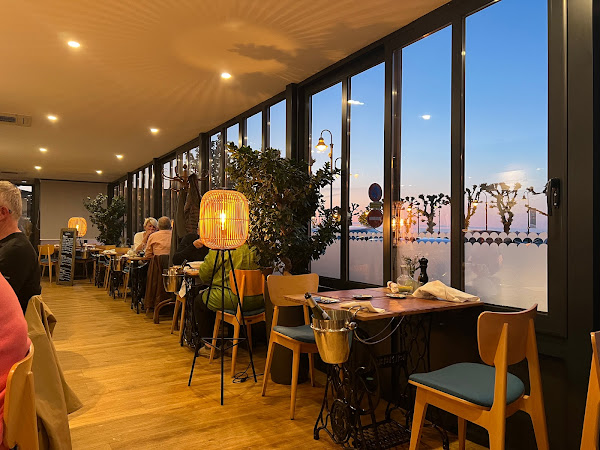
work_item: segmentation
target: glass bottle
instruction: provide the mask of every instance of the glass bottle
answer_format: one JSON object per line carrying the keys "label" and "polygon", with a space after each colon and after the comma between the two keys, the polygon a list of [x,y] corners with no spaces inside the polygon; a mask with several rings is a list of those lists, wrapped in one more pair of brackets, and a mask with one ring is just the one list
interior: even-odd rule
{"label": "glass bottle", "polygon": [[411,275],[410,276],[410,271],[408,265],[400,265],[400,274],[396,281],[398,285],[399,292],[411,293],[414,291],[414,287],[415,281]]}

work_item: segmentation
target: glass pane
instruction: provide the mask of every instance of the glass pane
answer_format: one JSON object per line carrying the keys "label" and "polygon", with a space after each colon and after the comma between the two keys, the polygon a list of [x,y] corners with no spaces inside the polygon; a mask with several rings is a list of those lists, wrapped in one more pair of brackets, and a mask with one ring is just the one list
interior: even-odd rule
{"label": "glass pane", "polygon": [[134,173],[132,176],[132,205],[131,209],[132,213],[131,221],[132,225],[132,229],[134,234],[138,231],[137,226],[137,174]]}
{"label": "glass pane", "polygon": [[[175,214],[177,202],[177,193],[176,189],[178,189],[178,181],[171,181],[170,184],[171,189],[170,190],[170,209],[168,213],[163,213],[163,215],[172,218]],[[171,161],[171,177],[176,177],[179,169],[177,165],[178,164],[177,157]]]}
{"label": "glass pane", "polygon": [[219,188],[223,186],[222,172],[222,137],[220,132],[210,137],[209,160],[210,180],[209,189]]}
{"label": "glass pane", "polygon": [[[311,115],[312,115],[310,148],[314,162],[312,166],[313,172],[323,167],[325,163],[336,161],[341,155],[341,119],[342,85],[339,83],[329,88],[311,96]],[[340,278],[340,235],[336,241],[328,247],[324,255],[311,263],[311,270],[319,275],[334,278]],[[327,208],[341,207],[341,185],[339,176],[331,186],[322,190],[322,195],[324,196]],[[315,148],[323,130],[331,130],[331,135],[328,131],[323,131],[323,137],[328,148],[321,152]],[[333,144],[333,152],[330,157],[331,144]],[[319,216],[314,219],[319,222]]]}
{"label": "glass pane", "polygon": [[143,171],[140,170],[138,173],[137,206],[137,222],[136,227],[139,231],[143,229],[144,214],[143,207],[143,198],[144,194],[143,189]]}
{"label": "glass pane", "polygon": [[[162,183],[162,214],[165,215],[170,216],[170,181],[166,178],[163,178]],[[170,162],[163,163],[163,173],[167,178],[171,174]]]}
{"label": "glass pane", "polygon": [[[383,284],[383,237],[382,224],[374,228],[368,223],[367,218],[371,203],[369,196],[369,188],[374,182],[383,188],[384,166],[384,116],[385,82],[384,64],[382,63],[351,78],[350,83],[350,97],[349,104],[351,125],[350,134],[350,160],[349,195],[351,218],[349,225],[349,280],[379,285]],[[382,212],[382,207],[372,206]],[[382,200],[374,197],[374,201]]]}
{"label": "glass pane", "polygon": [[144,218],[150,216],[151,206],[151,195],[152,187],[150,171],[150,167],[146,167],[144,171],[144,215],[143,213]]}
{"label": "glass pane", "polygon": [[189,153],[189,173],[198,173],[200,169],[199,152],[199,147],[194,147],[196,148],[191,149]]}
{"label": "glass pane", "polygon": [[22,206],[22,214],[18,221],[18,226],[19,230],[25,234],[27,238],[31,240],[33,235],[33,226],[32,222],[33,208],[33,189],[31,185],[17,185],[18,189],[20,190]]}
{"label": "glass pane", "polygon": [[269,116],[269,147],[280,150],[280,153],[285,156],[286,152],[286,101],[282,99],[282,101],[270,107]]}
{"label": "glass pane", "polygon": [[[447,27],[402,49],[401,135],[400,198],[394,203],[395,210],[393,224],[395,228],[394,241],[396,252],[395,277],[400,274],[400,266],[405,265],[412,267],[417,259],[427,258],[429,280],[439,280],[450,286],[450,232],[451,218],[449,201],[451,180],[450,162],[451,158],[451,27]],[[418,271],[413,277],[418,278]]]}
{"label": "glass pane", "polygon": [[546,199],[542,192],[548,176],[548,59],[547,0],[523,2],[516,0],[503,0],[468,17],[466,22],[465,93],[465,246],[465,286],[467,291],[479,296],[488,303],[526,308],[537,302],[539,311],[547,311],[547,232]]}
{"label": "glass pane", "polygon": [[[226,135],[227,144],[230,145],[234,145],[235,147],[239,147],[239,123],[229,127],[226,131]],[[225,163],[226,161],[226,167],[229,166],[229,162],[230,160],[229,156],[230,154],[228,146],[226,146],[226,158]],[[230,187],[229,180],[227,174],[225,175],[226,179],[226,187]]]}
{"label": "glass pane", "polygon": [[260,112],[246,119],[246,145],[250,147],[255,150],[259,150],[262,149],[262,112]]}

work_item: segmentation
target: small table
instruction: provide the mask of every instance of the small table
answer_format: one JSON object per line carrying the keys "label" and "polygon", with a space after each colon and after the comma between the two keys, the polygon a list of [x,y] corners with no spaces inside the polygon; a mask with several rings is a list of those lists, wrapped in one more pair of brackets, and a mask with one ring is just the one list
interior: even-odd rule
{"label": "small table", "polygon": [[[356,300],[354,295],[371,295],[370,302],[374,307],[385,309],[382,313],[358,311],[355,316],[356,321],[366,322],[376,320],[400,318],[401,322],[389,326],[394,332],[391,338],[391,354],[375,356],[369,351],[367,361],[355,362],[352,353],[347,363],[329,366],[328,375],[322,407],[314,427],[314,438],[318,440],[320,431],[325,430],[337,444],[347,445],[352,440],[352,445],[359,448],[389,448],[410,441],[410,408],[405,415],[406,424],[402,425],[391,418],[391,412],[399,407],[400,397],[407,399],[409,409],[412,401],[408,388],[408,376],[418,370],[429,371],[429,337],[432,313],[481,306],[482,302],[469,302],[459,303],[437,300],[429,300],[408,296],[404,299],[392,298],[385,295],[390,291],[386,288],[370,288],[325,292],[321,293],[328,297],[339,299],[339,303],[319,304],[326,310],[348,310],[342,307],[343,303]],[[379,376],[377,371],[381,368],[392,368],[393,388],[400,383],[401,373],[405,386],[401,395],[394,389],[394,402],[388,402],[384,420],[376,421],[375,411],[379,397]],[[284,297],[289,301],[300,304],[307,304],[303,294]],[[435,426],[442,435],[443,448],[449,448],[446,432]],[[371,424],[363,426],[360,417],[370,415]],[[417,360],[411,360],[412,353],[417,353]],[[365,332],[359,328],[354,333]],[[355,339],[353,349],[358,345]],[[386,335],[387,330],[382,332],[382,336]]]}
{"label": "small table", "polygon": [[131,309],[136,309],[136,313],[139,314],[140,304],[143,308],[143,294],[145,287],[145,281],[139,272],[140,270],[140,264],[153,258],[149,257],[133,256],[125,256],[130,267],[131,293]]}

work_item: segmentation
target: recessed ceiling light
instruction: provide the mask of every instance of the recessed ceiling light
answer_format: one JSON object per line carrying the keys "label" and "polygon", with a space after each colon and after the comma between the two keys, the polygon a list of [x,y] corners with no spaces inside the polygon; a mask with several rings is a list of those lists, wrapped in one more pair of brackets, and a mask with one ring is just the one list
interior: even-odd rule
{"label": "recessed ceiling light", "polygon": [[223,72],[222,74],[221,72],[221,78],[225,79],[229,79],[233,76],[231,74],[227,72]]}
{"label": "recessed ceiling light", "polygon": [[430,120],[431,116],[432,115],[426,114],[424,115],[422,115],[421,118],[425,120]]}
{"label": "recessed ceiling light", "polygon": [[157,128],[150,128],[150,132],[155,134],[159,132],[159,129]]}
{"label": "recessed ceiling light", "polygon": [[38,170],[38,171],[42,169],[42,167],[40,166],[34,166],[35,169]]}
{"label": "recessed ceiling light", "polygon": [[45,148],[39,148],[40,152],[47,152],[47,149]]}
{"label": "recessed ceiling light", "polygon": [[123,155],[122,154],[118,154],[116,155],[117,159],[121,160],[119,159],[123,159]]}
{"label": "recessed ceiling light", "polygon": [[80,43],[70,40],[72,41],[68,41],[68,45],[73,48],[78,48],[80,47]]}
{"label": "recessed ceiling light", "polygon": [[56,121],[58,119],[57,116],[52,115],[48,115],[47,118],[51,121]]}
{"label": "recessed ceiling light", "polygon": [[102,170],[96,170],[97,175],[98,174],[102,174]]}

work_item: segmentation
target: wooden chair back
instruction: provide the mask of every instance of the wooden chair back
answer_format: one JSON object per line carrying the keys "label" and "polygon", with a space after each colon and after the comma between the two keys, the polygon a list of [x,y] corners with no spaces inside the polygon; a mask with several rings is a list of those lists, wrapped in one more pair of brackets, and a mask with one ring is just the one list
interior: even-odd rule
{"label": "wooden chair back", "polygon": [[[243,300],[245,296],[249,296],[264,295],[264,274],[259,270],[247,270],[235,269],[235,276],[238,284],[240,303],[243,304]],[[237,293],[234,281],[234,271],[229,271],[230,285],[233,294],[237,295]]]}
{"label": "wooden chair back", "polygon": [[598,450],[599,432],[600,426],[599,422],[600,416],[600,353],[598,346],[600,343],[600,332],[591,332],[592,353],[592,357],[587,396],[581,443],[580,450]]}
{"label": "wooden chair back", "polygon": [[500,313],[488,311],[479,315],[477,328],[479,352],[481,358],[487,365],[495,365],[497,355],[497,351],[501,343],[501,338],[504,328],[507,328],[506,364],[510,365],[518,363],[528,356],[528,349],[531,345],[531,336],[533,336],[534,344],[537,353],[537,347],[535,344],[535,334],[534,321],[537,311],[537,303],[530,308],[523,311],[512,313]]}
{"label": "wooden chair back", "polygon": [[319,278],[318,274],[313,273],[309,274],[284,276],[274,275],[267,276],[267,284],[269,292],[269,297],[274,306],[282,307],[289,306],[298,306],[298,303],[291,302],[283,298],[287,295],[303,294],[307,292],[313,293],[318,291]]}
{"label": "wooden chair back", "polygon": [[45,244],[47,245],[38,245],[38,262],[41,263],[41,259],[43,256],[47,258],[46,262],[50,262],[51,258],[51,255],[53,255],[55,251],[55,249],[54,245],[50,244]]}
{"label": "wooden chair back", "polygon": [[9,448],[17,447],[23,450],[38,450],[37,420],[33,374],[31,370],[33,361],[34,347],[32,343],[28,353],[25,358],[13,365],[8,375],[6,387],[6,393],[4,407],[4,444]]}

